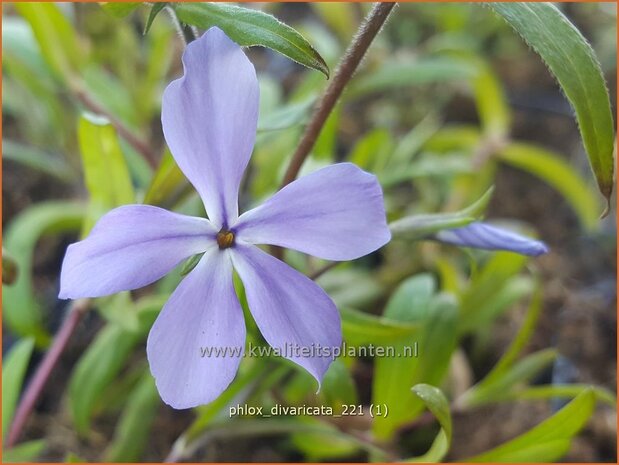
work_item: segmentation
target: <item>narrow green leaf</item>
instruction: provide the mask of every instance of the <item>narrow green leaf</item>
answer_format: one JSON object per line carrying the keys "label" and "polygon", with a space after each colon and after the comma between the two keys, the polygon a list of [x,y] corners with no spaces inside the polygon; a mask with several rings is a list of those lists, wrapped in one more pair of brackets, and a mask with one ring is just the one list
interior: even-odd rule
{"label": "narrow green leaf", "polygon": [[64,183],[69,183],[73,181],[75,176],[73,168],[60,157],[56,155],[45,152],[36,148],[6,139],[2,140],[2,154],[3,160],[10,160],[51,176]]}
{"label": "narrow green leaf", "polygon": [[22,385],[31,355],[34,348],[34,339],[28,338],[18,342],[4,358],[2,370],[2,438],[7,435],[20,394]]}
{"label": "narrow green leaf", "polygon": [[463,314],[468,316],[460,321],[459,330],[461,334],[478,331],[484,328],[488,328],[491,323],[502,314],[514,305],[532,293],[535,288],[535,282],[530,276],[516,276],[503,282],[497,281],[497,286],[494,288],[486,288],[487,293],[487,297],[482,300],[479,297],[476,301],[473,292],[467,292],[466,299],[462,301]]}
{"label": "narrow green leaf", "polygon": [[426,214],[414,215],[402,218],[389,224],[394,239],[417,240],[424,238],[443,229],[449,229],[461,227],[480,219],[492,195],[493,188],[490,188],[480,199],[468,207],[457,212],[432,214]]}
{"label": "narrow green leaf", "polygon": [[390,170],[396,170],[401,169],[408,164],[430,138],[435,134],[438,129],[440,124],[436,114],[430,113],[399,140],[390,157],[384,157],[386,165],[383,169]]}
{"label": "narrow green leaf", "polygon": [[345,41],[349,41],[353,36],[357,26],[358,21],[357,16],[356,5],[352,3],[340,2],[312,2],[310,4],[313,9],[328,26],[338,34],[339,38]]}
{"label": "narrow green leaf", "polygon": [[71,376],[69,384],[69,404],[73,417],[75,427],[79,434],[85,435],[89,428],[92,415],[97,407],[97,403],[103,391],[120,371],[130,353],[137,343],[138,339],[135,334],[126,332],[116,326],[108,325],[102,329],[93,342],[79,360]]}
{"label": "narrow green leaf", "polygon": [[50,201],[36,204],[20,213],[9,225],[4,235],[4,244],[15,260],[20,271],[14,284],[3,289],[2,295],[3,321],[11,331],[24,336],[31,336],[35,338],[37,345],[42,346],[48,342],[49,336],[43,326],[41,304],[36,298],[32,282],[32,264],[36,245],[41,236],[48,233],[57,233],[80,230],[84,216],[84,206],[73,202],[57,201]]}
{"label": "narrow green leaf", "polygon": [[146,24],[144,30],[144,35],[148,34],[149,31],[152,25],[154,20],[161,11],[167,6],[168,2],[157,2],[152,5]]}
{"label": "narrow green leaf", "polygon": [[462,405],[473,406],[477,406],[492,402],[496,402],[510,395],[510,391],[518,388],[521,384],[525,383],[545,369],[557,358],[557,352],[553,349],[546,349],[534,353],[526,357],[508,369],[496,376],[493,376],[487,383],[485,379],[465,393],[461,399]]}
{"label": "narrow green leaf", "polygon": [[474,66],[448,57],[433,57],[411,62],[398,62],[392,61],[383,63],[379,68],[353,79],[347,91],[348,98],[359,98],[374,93],[395,90],[401,90],[401,88],[438,82],[458,81],[467,80],[474,76],[477,72]]}
{"label": "narrow green leaf", "polygon": [[423,402],[428,409],[432,412],[439,422],[441,429],[435,439],[429,451],[422,456],[405,460],[405,462],[440,462],[446,455],[451,444],[452,432],[452,426],[449,402],[439,388],[425,384],[418,384],[411,389]]}
{"label": "narrow green leaf", "polygon": [[391,296],[386,306],[384,313],[384,317],[397,321],[413,323],[425,320],[429,308],[431,299],[435,295],[437,287],[436,281],[432,275],[427,273],[424,273],[413,276],[402,282]]}
{"label": "narrow green leaf", "polygon": [[37,459],[46,447],[46,442],[43,440],[33,440],[21,443],[8,450],[3,450],[2,457],[4,463],[19,463],[36,462]]}
{"label": "narrow green leaf", "polygon": [[43,57],[57,76],[65,79],[70,83],[75,79],[74,74],[81,69],[84,59],[80,42],[73,26],[63,14],[57,5],[51,3],[15,3],[15,7],[19,14],[26,19],[31,26],[36,39],[39,45]]}
{"label": "narrow green leaf", "polygon": [[419,332],[419,325],[407,323],[402,323],[397,321],[379,317],[346,307],[340,309],[344,338],[349,345],[359,346],[371,344],[380,345],[387,345],[391,342],[403,338],[412,343],[414,336]]}
{"label": "narrow green leaf", "polygon": [[578,172],[573,169],[560,155],[548,150],[534,145],[523,143],[512,143],[498,153],[500,160],[510,165],[529,172],[535,175],[561,193],[577,215],[582,225],[586,228],[590,229],[596,226],[598,218],[599,202],[591,188],[587,185]]}
{"label": "narrow green leaf", "polygon": [[337,133],[340,123],[341,105],[337,105],[329,115],[320,133],[312,150],[312,155],[315,159],[333,161],[336,155],[337,141]]}
{"label": "narrow green leaf", "polygon": [[135,199],[133,188],[124,156],[121,150],[115,130],[108,120],[86,113],[80,119],[78,130],[78,136],[86,186],[90,196],[90,202],[87,221],[84,226],[84,235],[89,231],[102,214],[113,208],[121,205],[133,203]]}
{"label": "narrow green leaf", "polygon": [[315,98],[311,97],[300,102],[294,102],[283,106],[279,106],[271,111],[261,112],[259,118],[257,131],[262,132],[275,131],[285,129],[303,124],[307,118],[311,109],[315,102]]}
{"label": "narrow green leaf", "polygon": [[599,63],[592,48],[574,25],[551,3],[519,2],[515,3],[489,3],[490,8],[504,18],[542,58],[558,81],[570,102],[574,108],[586,151],[601,192],[609,203],[613,187],[613,178],[614,162],[613,158],[614,134],[614,127],[608,92]]}
{"label": "narrow green leaf", "polygon": [[[439,295],[430,302],[425,318],[414,338],[409,337],[393,339],[387,345],[394,348],[395,356],[376,358],[372,393],[372,403],[376,405],[389,405],[389,412],[387,416],[374,418],[373,433],[378,439],[389,440],[401,425],[415,418],[422,411],[423,403],[410,390],[411,386],[421,383],[440,384],[447,370],[451,356],[456,346],[458,310],[455,300],[446,295]],[[409,350],[417,345],[417,350]]]}
{"label": "narrow green leaf", "polygon": [[477,456],[463,460],[465,462],[490,462],[494,463],[517,462],[553,462],[559,460],[568,450],[572,439],[586,424],[593,412],[595,405],[595,396],[592,390],[585,390],[561,410],[529,431],[508,442]]}
{"label": "narrow green leaf", "polygon": [[510,130],[512,115],[502,86],[498,78],[488,63],[480,59],[473,60],[478,69],[478,73],[472,80],[472,85],[475,96],[476,105],[483,129],[487,136],[493,137],[499,140],[508,135]]}
{"label": "narrow green leaf", "polygon": [[592,390],[597,400],[615,408],[617,407],[617,400],[614,393],[602,387],[593,386],[584,384],[572,384],[558,385],[550,385],[534,386],[515,390],[500,401],[531,400],[561,398],[572,398],[576,397],[584,391],[588,389]]}
{"label": "narrow green leaf", "polygon": [[380,128],[375,128],[365,133],[353,147],[348,158],[351,162],[364,169],[374,172],[376,172],[381,160],[388,158],[392,151],[393,147],[393,142],[390,134],[387,130]]}
{"label": "narrow green leaf", "polygon": [[541,286],[539,286],[532,297],[524,320],[518,332],[512,341],[510,345],[501,358],[484,379],[485,384],[497,379],[507,371],[513,364],[516,359],[530,339],[536,326],[542,307],[542,295]]}
{"label": "narrow green leaf", "polygon": [[181,276],[184,276],[191,272],[196,266],[197,265],[204,254],[204,251],[203,253],[197,254],[192,256],[186,260],[180,272]]}
{"label": "narrow green leaf", "polygon": [[338,459],[343,459],[350,456],[359,450],[358,444],[347,437],[343,436],[337,434],[337,428],[327,426],[324,422],[312,417],[298,418],[299,423],[311,425],[325,430],[321,433],[306,432],[291,434],[291,441],[297,449],[304,454],[308,462],[329,461],[334,461]]}
{"label": "narrow green leaf", "polygon": [[220,3],[179,3],[175,5],[176,15],[182,22],[206,29],[215,26],[219,27],[233,40],[242,46],[262,46],[270,48],[307,67],[318,70],[329,77],[329,68],[319,53],[293,28],[281,22],[271,15],[256,10]]}
{"label": "narrow green leaf", "polygon": [[189,184],[184,175],[176,163],[170,152],[166,150],[153,177],[145,195],[144,203],[164,207],[173,205],[175,200],[182,196],[183,191],[188,188]]}
{"label": "narrow green leaf", "polygon": [[161,402],[152,374],[147,370],[129,396],[115,430],[114,437],[105,454],[105,462],[139,462],[144,449],[150,438],[150,430]]}
{"label": "narrow green leaf", "polygon": [[325,374],[322,381],[320,394],[324,401],[323,405],[327,405],[332,407],[335,413],[339,413],[343,405],[355,405],[359,402],[355,383],[348,368],[341,358],[334,360]]}

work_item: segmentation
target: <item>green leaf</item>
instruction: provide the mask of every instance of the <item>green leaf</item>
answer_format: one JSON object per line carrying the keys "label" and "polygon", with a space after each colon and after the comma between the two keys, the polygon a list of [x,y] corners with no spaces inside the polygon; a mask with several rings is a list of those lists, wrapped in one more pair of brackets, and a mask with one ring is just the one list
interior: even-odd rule
{"label": "green leaf", "polygon": [[139,340],[134,333],[129,333],[114,325],[108,325],[100,331],[95,340],[84,353],[78,362],[71,376],[68,389],[69,395],[69,404],[76,430],[80,434],[85,435],[89,429],[91,418],[103,391],[114,379],[121,369],[129,355]]}
{"label": "green leaf", "polygon": [[117,18],[123,18],[127,16],[137,9],[141,4],[140,2],[101,2],[100,4],[103,9],[108,13],[113,16]]}
{"label": "green leaf", "polygon": [[541,286],[538,287],[532,297],[524,320],[518,332],[501,358],[484,379],[484,383],[489,383],[497,379],[507,371],[511,367],[530,339],[536,327],[542,307],[542,295]]}
{"label": "green leaf", "polygon": [[3,450],[2,457],[3,463],[16,463],[35,462],[47,445],[44,440],[33,440],[21,443],[8,450]]}
{"label": "green leaf", "polygon": [[478,74],[471,80],[478,112],[482,127],[487,136],[493,137],[499,140],[507,136],[510,130],[512,116],[501,83],[488,63],[481,59],[473,58],[472,59],[478,69]]}
{"label": "green leaf", "polygon": [[480,219],[493,193],[493,188],[490,188],[481,198],[467,208],[456,212],[446,213],[414,215],[399,219],[389,224],[393,239],[417,240],[422,239],[443,229],[451,229],[461,227]]}
{"label": "green leaf", "polygon": [[32,264],[36,245],[41,236],[45,234],[79,230],[84,217],[84,209],[83,205],[71,202],[59,201],[50,201],[36,204],[23,211],[9,224],[4,237],[4,244],[15,260],[20,271],[15,283],[11,286],[4,288],[2,293],[3,321],[11,331],[24,336],[33,336],[39,346],[45,345],[50,338],[43,326],[41,305],[35,296],[32,280]]}
{"label": "green leaf", "polygon": [[572,384],[558,385],[550,385],[534,386],[515,390],[500,401],[531,400],[559,398],[574,398],[584,391],[588,389],[592,390],[597,400],[615,408],[617,407],[617,400],[614,393],[602,387],[593,386],[584,384]]}
{"label": "green leaf", "polygon": [[307,67],[317,70],[329,77],[329,68],[319,53],[294,29],[268,14],[259,11],[221,3],[179,3],[175,5],[176,15],[182,22],[206,29],[215,26],[219,27],[234,41],[242,46],[262,46],[270,48]]}
{"label": "green leaf", "polygon": [[352,268],[350,269],[336,269],[319,277],[316,281],[329,295],[335,303],[338,308],[352,307],[357,309],[361,306],[365,307],[375,301],[381,296],[383,291],[381,283],[377,281],[374,275],[365,270],[358,268]]}
{"label": "green leaf", "polygon": [[[417,310],[417,315],[425,313],[426,317],[414,339],[409,337],[394,339],[387,344],[394,348],[395,356],[376,358],[372,393],[372,403],[376,405],[387,405],[389,412],[387,416],[374,418],[373,433],[378,439],[385,440],[390,439],[400,426],[414,419],[420,412],[423,406],[422,402],[409,389],[419,383],[440,384],[447,370],[451,356],[456,347],[458,311],[455,300],[446,295],[438,295],[428,305],[428,309],[424,312]],[[414,346],[415,342],[418,348],[417,352],[407,356],[407,349]]]}
{"label": "green leaf", "polygon": [[140,381],[130,394],[114,432],[114,437],[105,454],[105,462],[139,462],[145,447],[149,441],[152,427],[158,408],[162,404],[152,376],[147,369]]}
{"label": "green leaf", "polygon": [[552,349],[546,349],[534,353],[526,357],[508,369],[493,377],[488,380],[483,380],[464,394],[461,399],[462,404],[470,407],[482,405],[488,403],[496,402],[510,395],[510,391],[516,389],[522,384],[530,380],[553,363],[557,356],[556,350]]}
{"label": "green leaf", "polygon": [[161,11],[167,6],[168,2],[158,2],[153,4],[148,17],[145,27],[144,31],[144,35],[148,34],[149,31],[152,25],[154,20]]}
{"label": "green leaf", "polygon": [[345,41],[349,41],[354,34],[358,23],[356,7],[353,3],[339,2],[313,2],[309,4],[320,17],[322,21],[338,34],[339,38]]}
{"label": "green leaf", "polygon": [[260,113],[257,131],[262,132],[274,131],[281,130],[300,125],[305,122],[316,99],[313,96],[300,102],[294,102],[284,106],[279,106],[272,110]]}
{"label": "green leaf", "polygon": [[559,460],[568,450],[572,439],[586,424],[593,413],[595,405],[595,396],[592,390],[585,390],[561,410],[529,431],[491,450],[471,458],[462,461],[467,462],[491,462],[495,463],[516,462],[536,462],[547,463]]}
{"label": "green leaf", "polygon": [[518,3],[488,3],[490,7],[507,21],[542,58],[558,81],[570,102],[574,108],[586,151],[601,192],[609,203],[613,187],[613,178],[614,162],[613,157],[614,135],[614,127],[608,92],[599,63],[592,48],[574,25],[551,3]]}
{"label": "green leaf", "polygon": [[432,412],[439,422],[441,429],[435,439],[429,451],[422,456],[405,460],[405,462],[440,462],[446,455],[450,447],[452,435],[452,426],[449,402],[439,388],[425,384],[418,384],[411,389],[423,402],[428,409]]}
{"label": "green leaf", "polygon": [[591,188],[587,185],[578,172],[567,163],[563,157],[551,151],[534,145],[523,143],[512,143],[498,153],[500,160],[514,167],[530,172],[544,181],[561,193],[577,215],[582,225],[590,230],[598,224],[598,216],[599,202]]}
{"label": "green leaf", "polygon": [[175,201],[182,197],[183,193],[190,185],[169,151],[170,150],[166,150],[153,177],[145,195],[144,202],[146,204],[171,207]]}
{"label": "green leaf", "polygon": [[133,203],[135,199],[133,188],[124,156],[121,150],[115,130],[107,119],[99,117],[86,113],[80,119],[78,130],[78,136],[86,186],[90,196],[90,202],[87,219],[83,231],[84,235],[91,229],[94,224],[104,213],[113,208],[121,205]]}
{"label": "green leaf", "polygon": [[483,300],[479,299],[475,301],[474,293],[470,292],[466,292],[466,298],[462,302],[463,313],[468,316],[460,321],[459,332],[462,333],[475,332],[486,328],[498,317],[518,302],[533,292],[535,285],[534,280],[528,276],[516,276],[503,282],[498,282],[496,288],[487,288],[483,291],[488,291],[488,297]]}
{"label": "green leaf", "polygon": [[477,72],[474,66],[451,58],[441,57],[424,58],[414,62],[401,62],[389,61],[381,64],[380,68],[371,71],[353,79],[347,91],[347,96],[351,98],[359,98],[369,94],[391,90],[397,90],[401,88],[438,82],[469,80]]}
{"label": "green leaf", "polygon": [[33,338],[23,339],[16,344],[7,355],[3,357],[2,376],[2,437],[4,438],[8,433],[21,391],[22,385],[26,372],[34,347],[34,339]]}
{"label": "green leaf", "polygon": [[340,122],[341,109],[341,105],[337,105],[331,112],[319,134],[311,153],[315,159],[332,161],[336,157],[337,138],[337,134]]}
{"label": "green leaf", "polygon": [[354,146],[350,153],[349,158],[351,162],[364,169],[375,172],[379,162],[384,159],[388,158],[393,148],[393,144],[390,133],[384,129],[376,128],[365,133]]}
{"label": "green leaf", "polygon": [[43,151],[36,148],[6,139],[2,140],[2,154],[3,160],[10,160],[51,176],[64,183],[68,183],[73,182],[75,174],[73,168],[60,157]]}
{"label": "green leaf", "polygon": [[353,405],[358,403],[358,397],[355,384],[350,372],[346,365],[340,357],[332,362],[324,376],[322,381],[320,394],[324,401],[323,405],[327,405],[333,408],[335,413],[340,413],[343,404]]}
{"label": "green leaf", "polygon": [[360,450],[358,444],[347,437],[338,434],[339,430],[333,426],[329,426],[315,418],[308,417],[298,419],[299,423],[314,427],[323,429],[323,433],[315,433],[310,431],[292,434],[291,441],[297,449],[305,455],[308,462],[314,462],[330,460],[333,461],[337,459],[349,457]]}
{"label": "green leaf", "polygon": [[403,338],[411,342],[419,330],[419,325],[411,324],[405,324],[385,318],[379,317],[352,309],[344,307],[340,309],[342,320],[342,327],[344,338],[348,344],[355,346],[359,346],[371,344],[380,345],[387,345],[395,340]]}
{"label": "green leaf", "polygon": [[413,127],[408,133],[401,138],[390,157],[385,157],[386,165],[383,169],[390,170],[398,170],[407,165],[429,139],[435,134],[439,127],[439,121],[435,114],[431,113]]}
{"label": "green leaf", "polygon": [[384,317],[397,321],[413,323],[423,321],[426,317],[430,306],[431,300],[436,293],[437,286],[434,277],[430,274],[424,273],[413,276],[402,282],[391,296],[386,306],[384,313]]}
{"label": "green leaf", "polygon": [[[462,315],[466,317],[461,320],[461,331],[475,330],[483,323],[487,324],[489,321],[488,317],[496,315],[516,298],[524,296],[532,288],[533,284],[529,278],[524,276],[516,278],[529,260],[526,256],[510,252],[498,252],[493,254],[480,271],[474,275],[473,280],[460,297]],[[515,278],[521,281],[514,283]]]}
{"label": "green leaf", "polygon": [[31,27],[38,43],[43,57],[53,71],[60,77],[71,83],[75,80],[75,76],[84,63],[84,55],[78,38],[72,25],[64,15],[55,3],[15,3],[15,8],[21,16],[27,20]]}

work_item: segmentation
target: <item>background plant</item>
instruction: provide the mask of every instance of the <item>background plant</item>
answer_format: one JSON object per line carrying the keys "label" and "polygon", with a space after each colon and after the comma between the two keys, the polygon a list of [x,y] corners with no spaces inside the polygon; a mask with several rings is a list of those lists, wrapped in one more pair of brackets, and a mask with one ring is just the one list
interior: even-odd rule
{"label": "background plant", "polygon": [[[549,461],[561,459],[598,404],[598,417],[614,411],[615,395],[603,386],[589,387],[595,376],[567,376],[564,367],[577,363],[569,348],[542,338],[561,336],[539,327],[545,311],[576,304],[567,298],[554,303],[558,278],[562,285],[614,282],[614,262],[596,257],[615,257],[615,232],[610,222],[598,219],[612,190],[614,126],[605,85],[595,56],[577,31],[556,8],[549,5],[399,5],[353,78],[344,80],[343,93],[314,137],[303,136],[317,119],[312,109],[321,100],[342,56],[371,5],[338,4],[268,5],[265,12],[223,4],[14,4],[3,11],[3,238],[3,271],[17,269],[14,282],[3,286],[3,335],[8,347],[3,363],[3,428],[5,461],[52,457],[111,461],[217,459],[214,444],[265,437],[273,438],[268,449],[288,459],[327,460],[337,459],[439,461],[447,459],[490,461]],[[341,358],[333,364],[317,396],[310,376],[277,358],[245,360],[234,383],[218,400],[189,414],[172,413],[162,406],[144,360],[144,340],[152,322],[181,276],[182,269],[146,290],[76,303],[66,310],[56,301],[58,272],[65,245],[86,233],[101,214],[123,203],[143,202],[194,215],[203,214],[201,204],[164,147],[159,124],[161,90],[178,73],[183,43],[214,24],[248,48],[261,80],[261,109],[257,144],[241,201],[249,208],[277,189],[295,167],[303,172],[346,159],[379,176],[396,239],[371,257],[336,266],[287,251],[286,261],[319,281],[335,301],[342,314],[345,340],[352,345],[419,345],[420,358]],[[543,237],[555,252],[547,258],[532,260],[507,252],[464,251],[423,241],[429,233],[470,223],[486,215],[495,219],[518,218],[516,225],[529,231],[544,222]],[[67,428],[66,443],[35,430],[11,442],[8,426],[26,417],[13,416],[29,365],[40,366],[40,356],[55,376],[45,383],[44,400]],[[466,426],[467,415],[501,408],[509,401],[528,409],[542,405],[544,417],[473,453],[457,443],[459,419]],[[389,405],[387,417],[311,418],[228,418],[229,404],[306,405]],[[590,37],[610,84],[616,71],[615,10],[603,5],[574,5],[568,11],[592,32]],[[530,102],[519,96],[518,64],[524,63],[523,79],[538,76],[546,92]],[[593,273],[587,277],[559,270],[566,257]],[[614,297],[614,291],[591,285],[590,300]],[[572,248],[592,254],[593,264],[583,263]],[[492,335],[506,326],[509,334],[498,345]],[[248,327],[250,341],[260,343],[258,330]],[[536,134],[527,118],[537,118],[542,129]],[[543,195],[555,202],[544,211]],[[554,74],[567,99],[555,89]],[[557,310],[545,320],[556,324]],[[568,105],[574,108],[580,135]],[[612,300],[603,308],[614,314]]]}

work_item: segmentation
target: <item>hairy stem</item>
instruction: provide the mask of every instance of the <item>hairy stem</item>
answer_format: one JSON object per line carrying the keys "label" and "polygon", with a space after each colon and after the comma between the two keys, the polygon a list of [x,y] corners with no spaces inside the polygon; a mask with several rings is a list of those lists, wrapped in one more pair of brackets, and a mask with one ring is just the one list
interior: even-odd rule
{"label": "hairy stem", "polygon": [[[313,147],[328,117],[342,93],[346,85],[351,79],[373,40],[385,23],[396,3],[386,3],[376,3],[361,25],[357,33],[339,63],[332,80],[316,106],[310,121],[306,127],[298,146],[289,163],[280,188],[284,187],[296,179],[303,164]],[[276,246],[271,246],[272,255],[281,260],[284,255],[284,249]]]}
{"label": "hairy stem", "polygon": [[54,338],[53,342],[36,371],[19,403],[12,423],[7,441],[7,448],[13,447],[19,439],[27,421],[35,406],[50,376],[57,364],[79,322],[90,306],[92,300],[88,299],[82,299],[73,302],[63,323],[60,329]]}
{"label": "hairy stem", "polygon": [[186,45],[193,41],[197,39],[198,35],[197,30],[190,25],[182,23],[178,18],[175,10],[172,6],[168,6],[164,8],[168,14],[171,20],[179,35],[184,41]]}
{"label": "hairy stem", "polygon": [[281,185],[283,187],[296,179],[303,164],[313,147],[328,117],[341,95],[344,88],[354,74],[358,66],[373,40],[386,21],[396,3],[377,3],[365,19],[338,66],[331,82],[324,93],[318,104],[295,152],[289,164]]}

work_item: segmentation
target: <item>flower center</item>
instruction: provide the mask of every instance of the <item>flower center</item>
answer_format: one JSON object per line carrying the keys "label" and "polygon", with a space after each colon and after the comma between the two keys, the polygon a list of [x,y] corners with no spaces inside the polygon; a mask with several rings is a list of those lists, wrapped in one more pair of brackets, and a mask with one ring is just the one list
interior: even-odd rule
{"label": "flower center", "polygon": [[230,231],[223,228],[218,232],[216,239],[220,249],[225,249],[230,247],[234,245],[234,241],[235,235]]}

